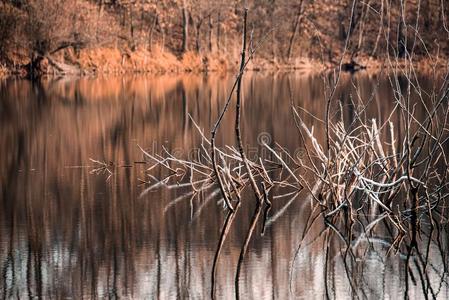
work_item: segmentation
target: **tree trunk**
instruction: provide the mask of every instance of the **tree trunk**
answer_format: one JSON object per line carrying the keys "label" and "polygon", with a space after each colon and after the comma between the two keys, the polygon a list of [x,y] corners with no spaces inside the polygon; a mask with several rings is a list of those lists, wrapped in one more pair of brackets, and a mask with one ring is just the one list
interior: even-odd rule
{"label": "tree trunk", "polygon": [[[276,59],[276,39],[275,30],[272,30],[271,34],[271,38],[272,42],[271,43],[271,51],[272,61],[274,62]],[[274,1],[271,6],[270,12],[271,26],[273,29],[275,26],[274,16],[275,10]]]}
{"label": "tree trunk", "polygon": [[188,12],[186,6],[185,1],[183,1],[182,14],[183,25],[183,29],[182,34],[183,32],[182,47],[182,52],[184,52],[184,53],[188,51],[188,22],[189,24]]}
{"label": "tree trunk", "polygon": [[220,52],[220,46],[221,30],[220,32],[221,26],[221,17],[220,10],[217,15],[217,33],[216,40],[217,48],[217,52]]}
{"label": "tree trunk", "polygon": [[342,13],[338,15],[338,25],[339,29],[338,33],[338,37],[340,41],[345,41],[347,35],[344,23],[345,17],[346,16]]}
{"label": "tree trunk", "polygon": [[200,21],[196,24],[195,28],[196,30],[196,34],[195,49],[198,54],[200,52],[201,44],[200,37],[200,33],[202,22]]}
{"label": "tree trunk", "polygon": [[162,42],[161,44],[163,53],[165,50],[165,38],[166,36],[164,27],[161,26],[163,25],[159,22],[159,18],[158,21],[161,31],[162,37]]}
{"label": "tree trunk", "polygon": [[99,34],[98,30],[99,26],[99,22],[102,17],[104,8],[104,2],[105,1],[101,0],[99,2],[99,8],[97,18],[96,24],[95,37],[97,42],[99,42]]}
{"label": "tree trunk", "polygon": [[365,35],[365,25],[367,16],[369,11],[369,7],[371,7],[371,0],[367,0],[366,6],[362,7],[361,17],[360,18],[358,22],[359,30],[359,34],[357,47],[352,54],[354,57],[359,52],[360,52],[363,46],[363,43]]}
{"label": "tree trunk", "polygon": [[135,51],[136,45],[135,47],[134,30],[133,10],[133,6],[131,3],[130,8],[130,34],[131,42],[130,40],[131,47],[130,47],[132,51]]}
{"label": "tree trunk", "polygon": [[145,0],[141,0],[140,3],[140,5],[139,10],[141,11],[140,18],[140,32],[142,32],[144,31],[144,27],[145,19],[144,21],[145,15],[145,10],[143,9],[145,4]]}
{"label": "tree trunk", "polygon": [[402,59],[405,55],[406,51],[406,46],[407,42],[406,37],[406,26],[405,22],[404,13],[405,8],[400,4],[400,10],[398,26],[397,41],[397,56]]}
{"label": "tree trunk", "polygon": [[158,23],[158,16],[157,13],[152,24],[149,31],[149,38],[148,42],[149,44],[149,48],[148,46],[149,51],[152,51],[153,40],[154,30],[156,26]]}
{"label": "tree trunk", "polygon": [[449,29],[447,25],[447,20],[449,16],[448,10],[446,8],[445,3],[444,5],[445,0],[440,0],[439,4],[438,4],[440,8],[439,11],[439,13],[438,24],[442,24],[444,29],[447,33],[449,33]]}
{"label": "tree trunk", "polygon": [[303,8],[303,0],[301,0],[301,1],[298,8],[297,14],[295,19],[295,23],[294,25],[292,34],[289,41],[289,42],[287,57],[289,61],[291,58],[294,40],[295,40],[300,22],[302,17],[303,11],[302,6]]}
{"label": "tree trunk", "polygon": [[384,24],[384,0],[381,0],[381,4],[380,15],[381,13],[380,19],[379,28],[374,46],[374,47],[372,51],[371,56],[374,56],[376,52],[381,35]]}
{"label": "tree trunk", "polygon": [[209,23],[209,27],[208,42],[208,51],[211,52],[212,52],[212,35],[213,27],[211,13],[208,18]]}
{"label": "tree trunk", "polygon": [[424,21],[424,28],[427,32],[430,28],[431,20],[432,19],[431,15],[430,0],[422,0],[423,15]]}

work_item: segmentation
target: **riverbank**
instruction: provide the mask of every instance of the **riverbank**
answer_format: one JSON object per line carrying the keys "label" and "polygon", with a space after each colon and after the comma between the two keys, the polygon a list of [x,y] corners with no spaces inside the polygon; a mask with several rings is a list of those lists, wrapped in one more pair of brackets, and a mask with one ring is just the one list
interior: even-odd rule
{"label": "riverbank", "polygon": [[[72,48],[67,48],[52,54],[40,58],[34,61],[32,66],[30,59],[24,55],[13,54],[7,59],[12,63],[0,69],[0,73],[13,75],[28,76],[31,70],[36,75],[62,75],[127,74],[140,73],[157,74],[176,73],[174,74],[190,73],[235,71],[238,66],[239,51],[230,54],[220,53],[212,53],[200,54],[193,51],[186,52],[181,57],[159,47],[155,47],[152,51],[143,48],[134,50],[113,48],[90,48],[77,51]],[[325,64],[306,58],[299,58],[287,62],[256,57],[248,65],[248,70],[316,70],[320,71],[326,68]]]}
{"label": "riverbank", "polygon": [[[140,48],[135,50],[112,48],[90,48],[78,50],[69,47],[37,59],[31,65],[31,59],[24,55],[13,53],[8,58],[9,64],[0,64],[0,77],[12,75],[26,77],[31,75],[35,76],[48,75],[58,76],[73,75],[108,75],[131,74],[176,74],[214,72],[221,73],[237,71],[239,54],[237,50],[230,53],[213,53],[201,54],[191,51],[179,56],[159,47],[155,47],[151,50]],[[263,58],[256,55],[246,69],[254,71],[287,71],[320,72],[337,68],[340,62],[336,59],[331,62],[322,62],[318,60],[302,57],[288,61]],[[348,57],[343,60],[342,70],[348,72],[354,72],[362,70],[377,71],[386,68],[403,68],[409,61],[392,59],[380,60],[369,57],[362,57],[352,60]],[[413,62],[416,69],[423,72],[428,72],[447,67],[447,59],[435,57],[416,57]]]}

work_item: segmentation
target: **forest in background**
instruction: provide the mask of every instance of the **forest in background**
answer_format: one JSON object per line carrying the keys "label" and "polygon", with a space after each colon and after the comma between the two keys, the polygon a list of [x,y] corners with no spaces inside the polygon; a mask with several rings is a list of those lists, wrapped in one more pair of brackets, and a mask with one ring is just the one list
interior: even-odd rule
{"label": "forest in background", "polygon": [[254,47],[258,47],[252,69],[318,67],[318,64],[331,66],[338,63],[347,39],[349,43],[344,60],[370,66],[378,64],[389,56],[404,57],[410,52],[424,59],[445,60],[448,52],[449,30],[449,4],[444,0],[299,0],[295,1],[283,0],[109,0],[1,0],[0,5],[0,67],[3,71],[47,73],[91,73],[190,71],[221,70],[235,68],[238,59],[241,39],[241,17],[244,6],[249,9],[249,26]]}

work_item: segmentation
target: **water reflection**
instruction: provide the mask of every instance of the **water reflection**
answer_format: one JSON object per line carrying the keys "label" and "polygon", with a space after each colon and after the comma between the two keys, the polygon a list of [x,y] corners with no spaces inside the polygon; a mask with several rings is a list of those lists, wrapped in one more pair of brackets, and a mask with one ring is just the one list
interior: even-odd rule
{"label": "water reflection", "polygon": [[[220,194],[207,195],[169,205],[171,201],[186,191],[160,189],[139,197],[144,187],[138,183],[145,179],[143,157],[137,145],[158,153],[165,148],[181,156],[189,156],[189,149],[199,146],[200,138],[189,116],[208,132],[213,124],[232,84],[233,77],[201,76],[185,76],[62,79],[33,82],[11,79],[0,82],[0,240],[1,294],[3,298],[41,297],[48,298],[186,298],[201,299],[209,297],[211,264],[224,216],[222,205],[216,205]],[[288,209],[286,213],[269,227],[264,236],[256,236],[251,243],[243,271],[241,289],[249,299],[321,298],[327,294],[338,299],[357,295],[373,299],[403,296],[404,262],[400,255],[381,255],[388,247],[380,242],[375,249],[359,247],[367,259],[350,266],[357,291],[351,291],[340,251],[342,246],[337,243],[327,252],[323,250],[325,235],[320,235],[322,224],[316,225],[309,233],[302,248],[296,252],[310,209],[307,201],[299,197]],[[290,102],[300,105],[313,115],[324,116],[323,79],[317,75],[285,74],[249,74],[244,83],[244,131],[246,142],[257,151],[263,151],[258,143],[259,133],[267,133],[272,143],[277,142],[292,151],[303,148],[291,117]],[[377,75],[345,75],[336,95],[345,112],[343,119],[348,126],[354,118],[354,98],[371,99],[367,116],[385,120],[395,104],[388,77],[377,81]],[[253,208],[248,200],[239,212],[239,225],[231,232],[220,262],[217,295],[227,299],[233,297],[235,267]],[[449,297],[446,281],[440,284],[441,260],[448,259],[431,243],[432,267],[428,268],[433,286],[438,287],[441,299]],[[217,134],[217,144],[222,145],[234,143],[232,110],[224,119],[224,129]],[[114,171],[113,176],[91,174],[91,158],[105,161]],[[303,118],[306,123],[315,126],[316,135],[324,137],[324,129],[316,119],[304,111]],[[410,291],[411,298],[423,296],[418,278]],[[287,198],[274,202],[273,213],[285,204]],[[431,89],[432,80],[422,78],[422,87]],[[325,268],[325,255],[332,257],[330,265]],[[400,115],[393,120],[401,122]]]}

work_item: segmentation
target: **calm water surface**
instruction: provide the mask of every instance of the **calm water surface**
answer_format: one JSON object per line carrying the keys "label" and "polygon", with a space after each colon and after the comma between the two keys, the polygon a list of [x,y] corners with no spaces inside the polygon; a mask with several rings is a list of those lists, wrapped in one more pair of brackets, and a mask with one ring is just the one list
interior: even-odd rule
{"label": "calm water surface", "polygon": [[[38,82],[12,79],[0,81],[0,298],[79,298],[200,299],[209,298],[211,265],[225,215],[218,193],[204,193],[200,197],[171,202],[189,189],[157,189],[141,196],[149,179],[144,172],[147,166],[138,145],[154,153],[161,153],[164,148],[181,157],[190,156],[190,149],[200,146],[200,136],[190,120],[189,114],[208,135],[233,83],[233,76],[190,76],[81,78],[77,79],[49,79]],[[326,273],[321,221],[310,231],[300,251],[296,252],[311,207],[305,196],[299,196],[294,202],[285,197],[273,201],[270,223],[264,235],[257,234],[251,242],[241,277],[241,289],[245,299],[298,299],[325,298],[327,281],[330,298],[346,299],[355,296],[372,299],[404,297],[404,259],[399,255],[383,255],[388,248],[380,243],[375,249],[361,248],[365,258],[350,267],[350,275],[357,284],[356,291],[351,291],[339,247],[330,250],[331,260]],[[244,82],[244,109],[243,128],[247,146],[254,154],[261,153],[260,139],[282,145],[293,152],[301,148],[302,144],[291,117],[290,101],[324,118],[323,81],[320,76],[295,74],[248,74]],[[373,98],[367,113],[372,118],[385,119],[393,108],[393,96],[388,79],[366,74],[344,75],[336,98],[344,109],[343,122],[350,122],[354,117],[354,99],[359,95],[364,99]],[[219,265],[217,295],[224,299],[233,299],[234,276],[240,248],[250,221],[253,199],[249,199],[242,207],[228,239]],[[432,248],[430,252],[435,258],[429,274],[442,300],[449,297],[446,282],[440,284],[439,269],[440,252]],[[231,109],[217,138],[219,145],[234,144],[233,113]],[[106,162],[113,171],[113,175],[92,173],[94,165],[90,158]],[[304,112],[303,117],[309,126],[315,125],[316,136],[324,138],[324,132],[318,121]],[[420,282],[416,278],[410,292],[411,298],[422,298]],[[430,88],[434,81],[423,78],[423,88]]]}

